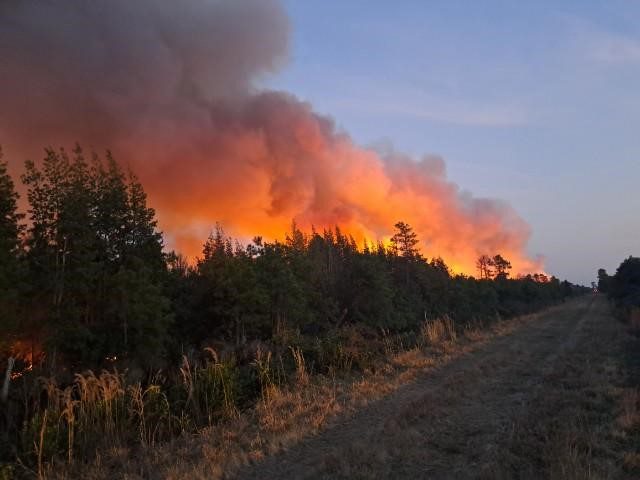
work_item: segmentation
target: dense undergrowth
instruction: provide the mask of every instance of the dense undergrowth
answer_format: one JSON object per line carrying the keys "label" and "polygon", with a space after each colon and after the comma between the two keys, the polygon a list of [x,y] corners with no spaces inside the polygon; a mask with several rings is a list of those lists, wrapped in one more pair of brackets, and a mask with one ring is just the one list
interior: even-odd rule
{"label": "dense undergrowth", "polygon": [[379,333],[363,327],[346,326],[323,337],[305,337],[293,331],[272,342],[261,342],[250,356],[229,355],[221,356],[212,348],[184,357],[177,368],[157,371],[138,381],[129,371],[103,370],[97,374],[91,371],[75,374],[72,382],[60,383],[53,377],[40,376],[47,371],[36,369],[14,380],[7,413],[13,424],[4,437],[2,445],[4,458],[0,471],[3,479],[51,475],[60,470],[80,472],[85,461],[94,464],[101,453],[122,448],[149,448],[183,434],[195,433],[234,419],[242,412],[270,403],[271,398],[291,389],[302,389],[317,376],[336,379],[363,374],[374,374],[395,357],[404,353],[454,342],[462,332],[480,332],[490,324],[455,325],[450,318],[422,322],[417,330],[393,334]]}

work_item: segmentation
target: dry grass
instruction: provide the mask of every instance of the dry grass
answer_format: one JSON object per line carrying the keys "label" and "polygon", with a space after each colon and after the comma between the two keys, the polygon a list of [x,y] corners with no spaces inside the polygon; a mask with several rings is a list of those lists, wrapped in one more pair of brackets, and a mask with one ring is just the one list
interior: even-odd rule
{"label": "dry grass", "polygon": [[[42,379],[40,387],[48,400],[24,431],[25,438],[31,438],[33,461],[24,463],[36,466],[39,477],[104,479],[119,476],[131,478],[222,478],[247,465],[297,444],[415,380],[426,371],[439,368],[479,348],[493,339],[513,333],[518,327],[537,318],[532,317],[503,321],[488,330],[468,326],[460,336],[450,318],[443,318],[425,322],[418,336],[385,335],[381,342],[387,355],[359,373],[351,372],[352,362],[369,365],[347,348],[335,352],[335,368],[329,368],[327,375],[313,375],[301,347],[289,348],[294,370],[287,382],[281,357],[275,358],[271,352],[258,349],[251,365],[259,382],[259,397],[253,408],[239,411],[233,385],[234,363],[220,359],[214,350],[208,348],[206,360],[197,362],[185,356],[170,400],[162,377],[158,376],[141,383],[128,384],[124,373],[104,371],[97,375],[90,371],[76,376],[72,385],[61,387],[52,379]],[[465,379],[453,376],[447,382],[451,392],[459,392]],[[412,410],[426,415],[424,405],[412,405]],[[376,463],[387,457],[381,453]]]}
{"label": "dry grass", "polygon": [[[547,368],[545,376],[529,406],[526,416],[521,417],[512,430],[509,441],[505,444],[495,462],[496,468],[487,478],[540,478],[580,480],[587,479],[627,478],[621,468],[624,454],[621,450],[619,427],[638,424],[638,396],[636,391],[624,392],[619,386],[624,380],[622,347],[624,334],[620,326],[609,314],[603,300],[599,300],[588,322],[577,335],[577,344],[570,346],[569,351],[560,353],[552,368]],[[629,456],[629,462],[633,462],[633,457]]]}
{"label": "dry grass", "polygon": [[425,321],[421,327],[420,331],[423,344],[434,346],[440,345],[443,342],[455,342],[457,339],[457,334],[454,323],[450,317],[447,316],[433,320]]}
{"label": "dry grass", "polygon": [[301,386],[305,385],[309,383],[309,374],[308,374],[304,357],[302,350],[299,348],[290,347],[291,352],[295,363],[296,379],[297,385]]}
{"label": "dry grass", "polygon": [[640,442],[640,393],[638,389],[638,382],[640,378],[640,363],[638,359],[638,353],[640,349],[640,309],[634,309],[627,330],[627,336],[625,356],[626,364],[627,382],[619,391],[617,406],[616,428],[614,432],[616,439],[624,448],[624,453],[622,457],[622,463],[624,471],[631,478],[640,478],[640,452],[638,446]]}
{"label": "dry grass", "polygon": [[[535,326],[499,345],[495,344],[446,368],[447,359],[458,358],[469,345],[460,342],[444,355],[432,355],[432,348],[410,350],[393,356],[393,371],[383,375],[364,378],[352,386],[357,393],[353,398],[383,396],[399,389],[390,385],[409,385],[396,395],[363,409],[361,404],[355,419],[310,440],[272,461],[263,462],[240,478],[397,478],[580,479],[639,478],[622,473],[623,460],[628,470],[634,468],[639,456],[621,452],[612,431],[616,423],[615,402],[621,401],[620,415],[633,416],[636,397],[630,394],[623,397],[619,390],[621,375],[619,360],[620,330],[599,303],[594,309],[568,308],[540,329]],[[412,372],[426,368],[422,358],[427,354],[441,371],[433,375],[433,382],[423,379],[413,383]],[[515,324],[502,323],[488,336],[509,332],[528,320],[523,319]],[[586,311],[587,323],[581,321]]]}
{"label": "dry grass", "polygon": [[[258,351],[253,363],[259,373],[262,394],[255,407],[218,421],[215,425],[204,429],[194,436],[185,436],[170,443],[145,450],[144,454],[118,449],[103,454],[97,462],[82,467],[85,478],[108,478],[113,470],[129,475],[154,476],[165,478],[226,478],[235,471],[299,443],[334,424],[338,420],[343,421],[373,402],[391,394],[403,386],[413,382],[427,370],[441,367],[452,360],[472,351],[491,339],[512,332],[522,319],[513,319],[514,328],[506,328],[507,322],[497,330],[482,334],[475,330],[469,330],[469,334],[459,338],[453,324],[448,318],[425,323],[422,347],[405,348],[406,338],[387,336],[384,341],[389,353],[385,361],[366,373],[349,375],[338,378],[333,371],[326,375],[310,375],[301,349],[290,348],[295,365],[295,379],[293,383],[279,385],[274,379],[274,370],[270,354]],[[448,347],[434,355],[433,347],[443,345]],[[193,377],[185,366],[185,379]],[[58,471],[57,475],[64,477],[66,472]]]}
{"label": "dry grass", "polygon": [[[98,468],[109,458],[118,458],[138,450],[150,450],[159,443],[168,441],[180,433],[194,432],[194,424],[213,424],[215,420],[237,416],[233,379],[236,367],[231,363],[221,361],[213,350],[208,349],[208,359],[192,364],[185,358],[180,371],[180,379],[169,389],[165,378],[157,373],[143,384],[139,382],[128,384],[124,373],[103,371],[98,375],[91,371],[76,375],[72,384],[60,387],[54,378],[38,378],[32,387],[33,391],[25,390],[26,417],[20,435],[24,445],[20,451],[17,466],[26,474],[42,478],[47,476],[72,477],[84,468],[84,462],[95,456],[95,463]],[[173,405],[168,398],[169,393],[173,395]]]}

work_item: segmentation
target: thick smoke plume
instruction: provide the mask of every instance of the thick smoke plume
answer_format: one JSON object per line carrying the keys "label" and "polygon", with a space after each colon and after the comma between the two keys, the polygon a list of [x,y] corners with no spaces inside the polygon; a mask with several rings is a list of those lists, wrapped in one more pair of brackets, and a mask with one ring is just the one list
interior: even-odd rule
{"label": "thick smoke plume", "polygon": [[418,161],[394,152],[381,153],[358,147],[328,119],[313,112],[311,106],[286,93],[255,90],[256,79],[275,70],[287,59],[288,21],[279,3],[268,0],[183,0],[179,2],[156,0],[38,0],[2,1],[0,5],[0,141],[14,158],[21,158],[43,145],[70,145],[77,141],[94,149],[109,148],[138,174],[147,189],[172,246],[195,256],[214,222],[219,221],[236,236],[262,235],[282,239],[293,218],[302,228],[339,226],[358,239],[386,239],[397,221],[409,222],[420,235],[425,255],[441,256],[457,270],[472,273],[477,255],[500,253],[512,261],[515,270],[523,272],[538,267],[523,253],[530,231],[510,207],[498,201],[470,197],[447,179],[442,159],[428,156]]}

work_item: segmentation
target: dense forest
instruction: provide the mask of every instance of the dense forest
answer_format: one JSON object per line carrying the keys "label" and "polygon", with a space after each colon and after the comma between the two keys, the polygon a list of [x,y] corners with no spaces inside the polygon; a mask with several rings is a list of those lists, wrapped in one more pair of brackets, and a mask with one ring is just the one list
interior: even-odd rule
{"label": "dense forest", "polygon": [[[7,162],[0,159],[0,361],[9,366],[1,400],[6,406],[1,422],[0,461],[41,467],[43,458],[72,462],[77,456],[91,456],[99,439],[112,436],[142,445],[209,424],[230,409],[247,408],[269,382],[283,382],[305,362],[309,374],[368,369],[392,338],[410,345],[425,322],[444,318],[456,329],[486,325],[498,319],[529,313],[589,290],[541,273],[512,279],[509,260],[494,251],[478,257],[478,277],[453,274],[442,258],[428,256],[411,227],[399,219],[390,243],[357,243],[338,228],[304,232],[294,224],[283,240],[266,240],[258,236],[245,245],[227,236],[220,225],[213,226],[200,257],[192,262],[176,252],[166,252],[154,210],[148,206],[144,188],[134,174],[124,170],[112,156],[85,155],[79,146],[71,152],[48,149],[42,162],[26,162],[21,180],[29,210],[19,213],[15,181],[9,176]],[[102,386],[91,410],[86,407],[89,379],[97,385],[119,384],[111,398]],[[619,292],[627,271],[622,265],[612,282],[612,292]],[[629,298],[638,300],[637,268],[633,292],[616,297],[624,306]],[[141,434],[127,435],[127,425],[141,426]],[[150,402],[144,414],[131,406]],[[278,369],[264,366],[278,358]],[[105,371],[97,377],[88,371]],[[144,430],[152,422],[154,430]],[[639,259],[626,260],[635,265]]]}

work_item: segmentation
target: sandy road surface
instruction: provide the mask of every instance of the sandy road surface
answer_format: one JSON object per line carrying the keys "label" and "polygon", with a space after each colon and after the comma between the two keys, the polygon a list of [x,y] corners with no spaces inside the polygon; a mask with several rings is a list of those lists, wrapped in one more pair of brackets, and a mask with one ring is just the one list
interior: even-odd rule
{"label": "sandy road surface", "polygon": [[598,376],[607,375],[608,339],[616,332],[605,298],[589,296],[554,309],[523,325],[509,335],[499,337],[471,353],[426,374],[387,397],[370,405],[349,418],[281,453],[264,459],[238,472],[238,479],[328,478],[550,478],[580,478],[581,473],[613,468],[606,451],[595,459],[591,446],[581,447],[582,429],[589,428],[588,441],[597,442],[598,431],[594,433],[582,409],[574,413],[573,408],[583,397],[591,401],[585,411],[600,411],[605,400],[598,387],[604,380]]}

